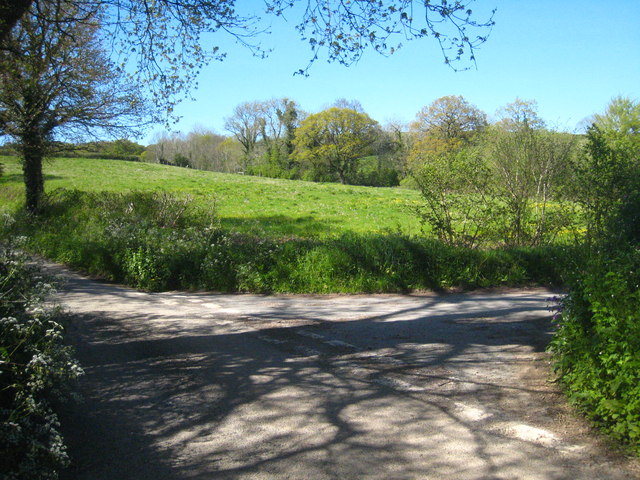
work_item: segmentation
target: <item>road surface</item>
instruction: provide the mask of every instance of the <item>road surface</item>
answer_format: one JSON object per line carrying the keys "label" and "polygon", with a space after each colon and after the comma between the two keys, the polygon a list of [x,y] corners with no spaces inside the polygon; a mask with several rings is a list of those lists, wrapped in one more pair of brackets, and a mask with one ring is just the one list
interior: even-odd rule
{"label": "road surface", "polygon": [[576,419],[549,378],[549,363],[544,348],[552,334],[547,292],[543,289],[439,295],[303,296],[228,295],[197,293],[149,293],[93,281],[49,264],[67,280],[58,298],[72,314],[70,333],[86,373],[81,385],[84,402],[66,406],[63,418],[73,463],[62,479],[210,480],[288,479],[393,480],[409,479],[460,480],[528,480],[627,479],[638,478],[637,464],[607,449],[589,428]]}

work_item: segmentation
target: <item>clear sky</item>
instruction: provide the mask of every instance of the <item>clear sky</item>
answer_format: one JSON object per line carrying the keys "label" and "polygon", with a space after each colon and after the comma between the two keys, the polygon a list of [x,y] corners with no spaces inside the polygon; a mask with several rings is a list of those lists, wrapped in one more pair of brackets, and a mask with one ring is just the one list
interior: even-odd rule
{"label": "clear sky", "polygon": [[[478,13],[496,7],[495,26],[487,42],[476,52],[477,68],[457,73],[445,65],[437,43],[432,39],[408,42],[391,57],[384,57],[372,51],[367,51],[358,64],[348,67],[319,60],[311,69],[309,78],[292,73],[306,66],[311,55],[308,45],[297,37],[293,23],[273,21],[271,35],[261,37],[263,46],[274,49],[267,59],[254,58],[245,48],[235,44],[228,36],[217,35],[213,38],[228,55],[226,61],[213,63],[201,73],[199,89],[192,92],[196,101],[184,101],[176,111],[182,118],[175,128],[186,133],[199,126],[224,134],[224,120],[237,104],[247,101],[286,97],[297,101],[302,109],[309,112],[319,111],[340,98],[358,100],[371,117],[383,124],[389,121],[411,122],[420,108],[445,95],[461,95],[491,116],[498,108],[518,98],[537,101],[540,115],[552,126],[572,132],[585,117],[604,110],[612,97],[619,95],[640,99],[640,0],[477,0],[472,6]],[[151,130],[142,143],[149,143],[162,126]]]}

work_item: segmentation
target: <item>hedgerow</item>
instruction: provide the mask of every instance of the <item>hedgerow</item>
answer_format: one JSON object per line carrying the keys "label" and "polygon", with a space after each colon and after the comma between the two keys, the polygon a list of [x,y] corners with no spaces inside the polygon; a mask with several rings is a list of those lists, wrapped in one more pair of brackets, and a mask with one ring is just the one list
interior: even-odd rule
{"label": "hedgerow", "polygon": [[72,396],[71,384],[82,372],[72,355],[72,351],[64,342],[60,311],[44,307],[44,300],[52,291],[52,286],[36,267],[28,264],[25,255],[11,245],[2,242],[0,249],[0,469],[3,479],[12,480],[56,479],[58,470],[67,464],[68,458],[55,409],[57,403]]}
{"label": "hedgerow", "polygon": [[565,300],[559,328],[550,347],[555,356],[556,368],[571,400],[591,419],[614,437],[640,453],[640,248],[640,181],[640,145],[631,131],[604,131],[594,126],[589,130],[581,164],[576,169],[580,179],[579,199],[587,216],[587,238],[591,244],[587,266],[572,283],[570,294]]}
{"label": "hedgerow", "polygon": [[569,397],[586,415],[614,437],[640,453],[640,308],[640,251],[636,250],[623,255],[619,254],[614,258],[596,258],[571,288],[571,292],[564,301],[559,329],[550,346],[556,357],[556,366]]}

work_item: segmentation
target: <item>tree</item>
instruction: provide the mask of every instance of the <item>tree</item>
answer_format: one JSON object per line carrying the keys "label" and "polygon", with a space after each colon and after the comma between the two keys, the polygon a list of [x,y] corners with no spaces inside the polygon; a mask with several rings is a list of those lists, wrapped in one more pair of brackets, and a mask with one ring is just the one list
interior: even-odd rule
{"label": "tree", "polygon": [[[302,114],[296,102],[287,98],[275,99],[260,101],[245,102],[235,107],[233,115],[225,119],[225,128],[234,135],[243,147],[245,164],[244,170],[265,167],[272,172],[288,170],[290,166],[290,156],[293,150],[293,139]],[[263,159],[262,163],[258,164],[259,159]]]}
{"label": "tree", "polygon": [[467,141],[475,134],[482,131],[487,125],[487,115],[461,96],[445,96],[434,101],[428,106],[423,107],[417,115],[417,119],[414,125],[414,129],[433,137],[446,140],[458,139]]}
{"label": "tree", "polygon": [[409,157],[415,179],[426,205],[420,211],[420,215],[440,239],[448,243],[472,246],[498,241],[511,246],[535,246],[553,241],[560,231],[570,231],[574,226],[569,203],[565,201],[570,180],[573,175],[571,164],[576,139],[571,135],[547,130],[537,113],[535,103],[518,100],[501,109],[502,117],[497,123],[487,128],[472,143],[466,135],[472,130],[455,128],[456,123],[444,115],[441,122],[427,130],[435,133],[424,135],[415,141]]}
{"label": "tree", "polygon": [[345,98],[337,98],[330,107],[335,107],[343,109],[350,109],[354,110],[359,113],[366,113],[362,105],[359,100],[353,99],[349,100]]}
{"label": "tree", "polygon": [[593,118],[593,122],[604,135],[608,137],[609,142],[613,144],[618,148],[624,148],[628,150],[627,155],[632,156],[640,157],[640,102],[627,97],[618,96],[612,99],[606,110],[603,114],[596,114]]}
{"label": "tree", "polygon": [[170,134],[163,132],[155,136],[154,143],[147,148],[145,155],[145,160],[150,162],[183,166],[188,166],[196,169],[226,172],[239,170],[235,166],[237,158],[241,156],[240,152],[233,158],[233,162],[229,162],[230,158],[228,150],[224,145],[228,138],[200,127],[185,135],[178,132]]}
{"label": "tree", "polygon": [[317,168],[326,170],[330,175],[335,175],[341,183],[345,184],[354,180],[360,158],[372,153],[373,147],[379,136],[380,130],[378,123],[366,114],[350,109],[342,109],[334,107],[311,115],[302,121],[296,133],[294,154],[294,158],[302,163],[308,163]]}
{"label": "tree", "polygon": [[432,142],[427,148],[418,148],[412,151],[412,163],[420,165],[415,170],[413,175],[425,205],[418,208],[418,213],[422,220],[442,242],[452,245],[464,246],[470,248],[494,240],[497,207],[491,170],[477,148],[463,148],[459,140],[443,140],[436,148]]}
{"label": "tree", "polygon": [[490,130],[486,138],[486,153],[493,168],[499,194],[503,200],[505,205],[503,238],[506,243],[513,245],[536,245],[550,241],[561,229],[566,228],[570,217],[565,210],[566,205],[562,202],[563,188],[571,177],[571,161],[574,150],[575,140],[573,136],[544,129],[544,123],[537,113],[535,102],[524,102],[519,99],[500,110],[503,116]]}
{"label": "tree", "polygon": [[0,133],[10,136],[18,143],[23,165],[27,208],[34,213],[38,210],[44,190],[42,160],[53,151],[56,137],[79,139],[94,134],[109,134],[119,138],[138,135],[146,111],[137,86],[127,82],[108,59],[102,43],[99,26],[102,22],[99,12],[95,12],[93,18],[81,23],[66,20],[76,15],[73,4],[48,5],[39,3],[39,11],[33,11],[22,17],[3,42],[3,48],[0,52]]}
{"label": "tree", "polygon": [[220,158],[221,171],[226,172],[238,173],[243,171],[241,167],[242,151],[241,145],[232,137],[227,137],[218,147],[218,151]]}
{"label": "tree", "polygon": [[296,130],[303,116],[296,102],[288,99],[284,98],[279,106],[276,107],[276,112],[279,122],[283,126],[285,131],[284,136],[284,146],[287,157],[289,158],[293,152],[295,135]]}
{"label": "tree", "polygon": [[145,151],[145,147],[132,141],[128,139],[117,139],[112,142],[111,148],[108,149],[108,153],[112,153],[116,155],[140,155]]}
{"label": "tree", "polygon": [[145,157],[146,161],[151,161],[165,165],[186,166],[185,163],[188,163],[189,153],[185,147],[186,141],[185,135],[181,132],[162,132],[154,134],[154,143],[148,147]]}
{"label": "tree", "polygon": [[27,12],[33,0],[0,0],[0,41],[2,41],[8,37],[10,31]]}
{"label": "tree", "polygon": [[290,168],[289,162],[291,153],[293,152],[293,141],[301,113],[296,102],[287,98],[281,98],[262,102],[263,108],[263,116],[261,136],[265,146],[266,161],[276,168],[286,170]]}
{"label": "tree", "polygon": [[[322,49],[326,50],[329,60],[348,65],[358,62],[367,46],[384,55],[392,54],[402,46],[402,41],[432,36],[439,43],[446,63],[453,66],[465,57],[471,62],[475,62],[475,49],[487,39],[486,33],[474,36],[467,30],[474,30],[488,33],[493,24],[493,11],[487,20],[478,22],[473,20],[472,1],[458,0],[442,0],[438,2],[403,0],[371,1],[364,2],[280,0],[267,0],[268,11],[280,15],[297,3],[306,4],[304,13],[296,28],[310,45],[313,53],[312,62],[317,59]],[[396,43],[395,38],[401,39]]]}
{"label": "tree", "polygon": [[640,240],[640,103],[624,97],[613,98],[605,112],[594,116],[595,122],[589,129],[585,146],[574,166],[577,176],[575,184],[577,200],[583,208],[587,221],[588,241],[607,242],[612,246],[618,247],[621,242],[630,242],[637,245]]}
{"label": "tree", "polygon": [[618,96],[612,99],[604,114],[596,114],[594,117],[594,122],[601,131],[608,132],[616,132],[630,138],[636,138],[640,137],[640,102],[627,97]]}
{"label": "tree", "polygon": [[537,104],[536,100],[523,100],[517,97],[515,101],[501,108],[496,112],[499,119],[497,123],[502,129],[509,131],[517,131],[525,129],[541,129],[545,127],[545,121],[539,116]]}
{"label": "tree", "polygon": [[236,106],[234,109],[233,115],[225,119],[225,129],[234,135],[243,148],[245,165],[245,169],[249,166],[253,159],[257,142],[263,130],[265,121],[264,116],[264,105],[260,102],[254,101],[252,102],[245,102]]}
{"label": "tree", "polygon": [[[398,0],[345,2],[337,0],[265,0],[263,12],[238,14],[235,0],[71,0],[74,9],[60,25],[63,31],[72,25],[71,19],[80,21],[93,15],[96,10],[106,11],[102,26],[111,33],[111,39],[123,64],[130,64],[139,83],[147,86],[157,104],[170,112],[188,89],[192,87],[201,68],[210,61],[224,59],[225,55],[218,47],[210,44],[210,33],[227,33],[259,55],[265,54],[255,36],[268,29],[261,24],[267,18],[299,15],[296,28],[300,36],[311,48],[311,61],[298,71],[304,74],[323,51],[329,59],[347,65],[357,62],[368,48],[385,55],[393,54],[405,40],[433,37],[440,46],[445,63],[455,68],[461,64],[463,69],[474,63],[476,48],[486,41],[493,24],[493,12],[486,14],[486,19],[478,20],[470,7],[474,0],[440,0],[432,1]],[[0,43],[7,39],[13,27],[30,12],[41,12],[40,17],[60,18],[60,11],[67,12],[67,0],[0,0]]]}
{"label": "tree", "polygon": [[412,142],[412,135],[406,133],[407,129],[406,125],[401,121],[393,120],[388,122],[384,127],[384,131],[386,135],[389,146],[389,157],[394,168],[400,178],[405,178],[408,174],[408,163],[407,158]]}
{"label": "tree", "polygon": [[192,167],[196,169],[218,171],[224,171],[225,166],[219,150],[221,144],[225,141],[225,137],[205,129],[198,128],[188,134],[186,140],[187,157],[190,159]]}

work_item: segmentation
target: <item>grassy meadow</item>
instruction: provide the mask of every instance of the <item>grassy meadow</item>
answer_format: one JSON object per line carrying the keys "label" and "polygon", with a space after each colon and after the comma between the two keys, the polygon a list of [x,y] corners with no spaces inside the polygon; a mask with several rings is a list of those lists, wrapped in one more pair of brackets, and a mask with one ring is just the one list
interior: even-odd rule
{"label": "grassy meadow", "polygon": [[[48,192],[61,188],[91,192],[160,191],[192,196],[197,204],[214,205],[222,227],[241,233],[272,237],[297,236],[306,238],[318,236],[337,236],[348,232],[377,234],[391,231],[408,235],[418,235],[422,228],[412,209],[419,203],[418,191],[399,188],[378,188],[284,180],[202,171],[147,163],[112,160],[59,158],[44,164],[45,187]],[[0,178],[0,204],[5,205],[24,201],[21,167],[15,157],[0,157],[0,163],[5,164],[5,176]]]}
{"label": "grassy meadow", "polygon": [[3,234],[24,237],[26,249],[100,277],[153,291],[184,289],[235,292],[332,293],[389,292],[528,285],[562,285],[580,262],[577,247],[562,245],[533,248],[467,249],[445,245],[424,234],[414,208],[421,202],[419,192],[407,189],[363,187],[281,180],[208,172],[147,163],[86,159],[57,159],[45,165],[47,198],[43,213],[33,218],[20,209],[24,201],[20,166],[16,158],[2,158],[4,174],[0,179],[0,208],[11,215],[4,220]]}

